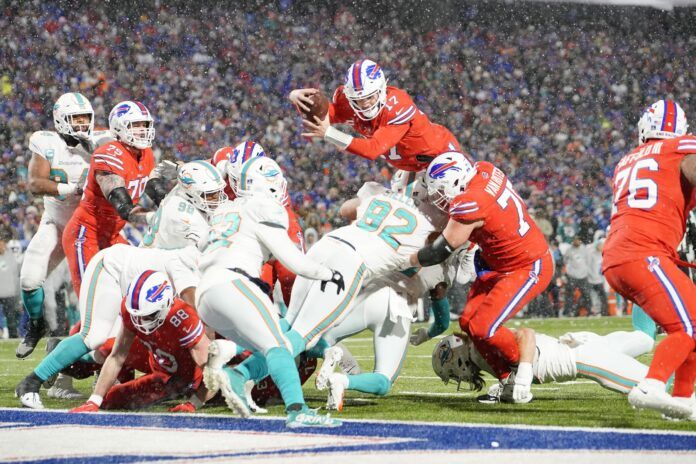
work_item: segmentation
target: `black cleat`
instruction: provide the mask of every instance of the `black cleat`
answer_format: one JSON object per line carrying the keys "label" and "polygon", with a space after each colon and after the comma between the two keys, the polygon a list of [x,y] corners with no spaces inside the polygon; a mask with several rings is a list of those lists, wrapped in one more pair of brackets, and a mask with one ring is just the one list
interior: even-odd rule
{"label": "black cleat", "polygon": [[23,406],[33,409],[43,409],[44,407],[40,398],[39,393],[41,385],[41,381],[33,372],[23,379],[15,388],[15,395],[20,401]]}
{"label": "black cleat", "polygon": [[16,357],[21,359],[25,358],[31,354],[40,340],[46,333],[45,321],[42,319],[30,320],[27,333],[16,349]]}

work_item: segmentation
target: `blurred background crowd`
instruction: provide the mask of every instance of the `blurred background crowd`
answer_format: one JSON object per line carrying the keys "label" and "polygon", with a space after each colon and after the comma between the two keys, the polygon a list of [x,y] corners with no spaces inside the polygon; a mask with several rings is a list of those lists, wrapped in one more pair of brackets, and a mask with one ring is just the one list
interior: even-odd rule
{"label": "blurred background crowd", "polygon": [[[328,143],[309,143],[300,137],[300,119],[286,97],[293,88],[314,86],[331,95],[352,62],[366,56],[378,62],[385,70],[390,84],[406,89],[430,119],[449,128],[475,160],[491,160],[509,174],[554,249],[563,283],[577,278],[565,272],[563,255],[580,246],[590,251],[599,248],[611,211],[611,175],[616,161],[637,142],[635,125],[643,109],[658,98],[672,97],[693,117],[691,97],[696,94],[696,9],[676,9],[670,13],[643,8],[619,9],[599,6],[408,0],[361,2],[283,0],[276,2],[240,1],[229,4],[169,2],[106,2],[99,4],[10,0],[3,3],[0,19],[0,183],[0,237],[20,254],[38,227],[43,201],[32,196],[27,187],[28,139],[33,131],[53,128],[51,108],[60,93],[80,90],[95,107],[97,126],[106,126],[109,109],[120,100],[140,100],[153,112],[156,123],[155,155],[184,160],[210,157],[218,148],[251,138],[261,143],[284,168],[295,205],[307,234],[318,237],[341,224],[337,207],[367,180],[389,181],[390,171],[382,161],[372,162],[338,151]],[[591,257],[566,259],[571,268],[587,266],[578,279],[586,279],[597,268]],[[574,291],[574,307],[553,309],[571,316],[579,312]],[[595,312],[606,312],[602,302],[593,305]]]}

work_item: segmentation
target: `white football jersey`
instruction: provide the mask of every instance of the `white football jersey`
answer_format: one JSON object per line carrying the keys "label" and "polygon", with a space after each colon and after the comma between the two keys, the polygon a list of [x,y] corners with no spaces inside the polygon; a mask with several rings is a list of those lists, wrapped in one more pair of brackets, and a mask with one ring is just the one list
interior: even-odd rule
{"label": "white football jersey", "polygon": [[[70,147],[58,133],[53,131],[37,131],[31,135],[29,142],[30,151],[46,159],[50,164],[50,179],[59,183],[75,183],[83,187],[87,178],[91,149],[107,141],[112,138],[108,131],[94,132],[92,138],[88,143]],[[62,227],[67,223],[80,201],[79,195],[57,196],[45,195],[44,200],[45,214],[54,222]]]}
{"label": "white football jersey", "polygon": [[[260,277],[262,265],[270,259],[271,253],[267,247],[257,238],[256,231],[260,223],[281,228],[287,231],[289,224],[287,212],[283,206],[271,199],[260,196],[240,197],[217,208],[210,219],[210,232],[207,245],[200,263],[200,269],[202,273],[213,268],[238,268],[243,270],[252,277]],[[212,283],[205,279],[206,285]]]}
{"label": "white football jersey", "polygon": [[556,338],[545,335],[537,332],[535,335],[537,351],[532,367],[534,376],[542,383],[553,382],[561,382],[575,379],[577,375],[577,371],[575,355],[572,349],[566,344],[562,343]]}
{"label": "white football jersey", "polygon": [[162,201],[155,214],[150,220],[148,229],[143,238],[141,246],[148,248],[173,249],[183,248],[192,244],[202,250],[207,242],[209,230],[209,226],[204,213],[197,209],[183,194],[178,184]]}
{"label": "white football jersey", "polygon": [[337,237],[351,244],[362,257],[371,278],[397,269],[406,257],[416,252],[425,245],[427,238],[436,229],[416,206],[412,199],[392,192],[383,188],[381,193],[367,184],[358,193],[361,202],[357,212],[357,220],[349,226],[343,227],[329,233],[330,236]]}
{"label": "white football jersey", "polygon": [[197,268],[200,252],[193,246],[175,250],[147,249],[121,244],[117,244],[99,252],[92,260],[103,259],[104,270],[120,281],[121,293],[125,295],[131,282],[138,276],[147,270],[153,270],[167,273],[172,280],[173,287],[177,293],[189,287],[197,287],[199,280],[199,276]]}

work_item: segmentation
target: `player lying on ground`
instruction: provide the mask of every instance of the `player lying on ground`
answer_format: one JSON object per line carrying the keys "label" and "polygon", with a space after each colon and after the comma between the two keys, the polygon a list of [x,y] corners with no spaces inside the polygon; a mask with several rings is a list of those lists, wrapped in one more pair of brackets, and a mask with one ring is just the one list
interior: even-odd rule
{"label": "player lying on ground", "polygon": [[[484,397],[479,397],[480,402],[495,402],[526,403],[533,399],[530,389],[532,382],[542,383],[571,381],[577,378],[588,378],[608,389],[626,394],[647,375],[648,367],[634,359],[651,351],[654,341],[642,331],[625,332],[620,331],[601,336],[590,332],[568,333],[557,339],[534,331],[528,328],[513,330],[520,352],[520,361],[515,375],[493,385]],[[480,390],[485,384],[480,371],[487,372],[495,377],[496,373],[488,364],[467,334],[454,334],[446,337],[437,344],[432,355],[432,363],[435,373],[446,383],[450,380],[469,383],[474,390]]]}
{"label": "player lying on ground", "polygon": [[[651,105],[643,114],[638,123],[639,145],[618,162],[614,176],[614,205],[610,231],[603,252],[603,272],[610,286],[627,299],[639,305],[668,334],[657,346],[647,377],[628,395],[628,400],[634,407],[655,409],[672,418],[696,418],[696,400],[693,394],[696,377],[696,284],[677,267],[682,263],[677,253],[677,248],[685,233],[688,214],[696,205],[696,137],[685,134],[688,127],[684,111],[672,100],[662,100]],[[674,374],[674,387],[671,397],[666,391],[666,382]]]}
{"label": "player lying on ground", "polygon": [[[130,285],[126,296],[121,303],[120,313],[122,324],[111,352],[102,367],[93,393],[85,404],[75,408],[70,412],[94,412],[100,409],[141,409],[167,400],[188,397],[188,401],[173,410],[191,412],[199,408],[212,396],[202,384],[202,369],[207,361],[209,340],[205,334],[203,325],[194,309],[182,300],[174,297],[173,288],[166,274],[148,270],[136,278]],[[129,354],[136,336],[150,351],[150,373],[127,382],[114,385]]]}
{"label": "player lying on ground", "polygon": [[[410,171],[423,171],[436,155],[461,149],[455,137],[447,128],[431,122],[425,114],[418,109],[408,94],[402,90],[388,85],[382,68],[370,59],[357,60],[347,71],[344,84],[336,89],[326,115],[322,118],[303,121],[306,131],[303,136],[323,139],[350,153],[372,160],[382,156],[395,168]],[[319,92],[317,89],[297,89],[290,92],[289,99],[301,110],[307,112]],[[366,138],[352,137],[331,125],[350,122],[355,131]]]}

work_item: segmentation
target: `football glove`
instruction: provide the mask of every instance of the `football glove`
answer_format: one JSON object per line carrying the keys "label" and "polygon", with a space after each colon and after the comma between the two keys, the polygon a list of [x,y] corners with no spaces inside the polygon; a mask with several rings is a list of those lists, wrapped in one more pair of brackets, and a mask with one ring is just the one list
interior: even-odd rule
{"label": "football glove", "polygon": [[99,406],[95,403],[92,401],[88,401],[83,404],[79,406],[69,410],[70,413],[90,413],[99,411]]}

